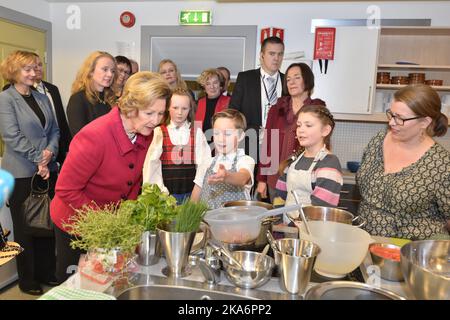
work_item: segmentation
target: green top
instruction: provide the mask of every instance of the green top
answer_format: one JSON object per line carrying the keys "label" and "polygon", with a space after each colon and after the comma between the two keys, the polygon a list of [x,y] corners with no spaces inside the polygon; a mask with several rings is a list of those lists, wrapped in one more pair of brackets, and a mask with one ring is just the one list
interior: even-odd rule
{"label": "green top", "polygon": [[450,153],[440,145],[436,143],[416,162],[396,173],[384,174],[383,142],[387,132],[383,130],[372,138],[365,150],[363,156],[361,166],[356,176],[356,180],[362,197],[359,209],[359,215],[366,219],[367,223],[364,227],[370,234],[387,237],[392,237],[416,240],[426,239],[437,234],[448,234],[446,227],[447,220],[450,219]]}

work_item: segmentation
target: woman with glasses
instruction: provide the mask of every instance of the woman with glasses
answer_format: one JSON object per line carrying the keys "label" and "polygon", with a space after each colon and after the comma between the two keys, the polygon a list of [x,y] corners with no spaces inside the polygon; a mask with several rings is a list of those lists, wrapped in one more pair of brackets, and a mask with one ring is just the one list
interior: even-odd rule
{"label": "woman with glasses", "polygon": [[382,130],[370,141],[364,152],[360,169],[356,177],[362,197],[358,213],[367,221],[365,229],[373,235],[416,240],[442,236],[448,237],[447,223],[450,219],[450,152],[435,141],[432,137],[445,135],[448,128],[448,119],[441,111],[441,101],[436,91],[424,84],[404,87],[395,93],[391,109],[386,112],[389,121],[387,130]]}
{"label": "woman with glasses", "polygon": [[119,56],[115,57],[117,76],[114,86],[115,86],[115,90],[116,98],[119,99],[122,94],[123,89],[126,82],[130,76],[132,71],[132,66],[130,60],[124,56]]}
{"label": "woman with glasses", "polygon": [[215,69],[205,69],[198,78],[197,82],[204,88],[206,96],[198,100],[198,107],[195,116],[195,121],[201,124],[204,132],[212,128],[211,118],[215,114],[227,108],[231,99],[229,96],[223,96],[222,93],[224,86],[225,80],[219,70]]}

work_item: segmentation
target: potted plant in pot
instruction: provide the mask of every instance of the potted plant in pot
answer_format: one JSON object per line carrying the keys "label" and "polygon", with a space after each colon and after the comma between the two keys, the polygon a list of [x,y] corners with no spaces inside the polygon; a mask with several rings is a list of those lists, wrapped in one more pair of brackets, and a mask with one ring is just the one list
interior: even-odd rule
{"label": "potted plant in pot", "polygon": [[159,261],[160,251],[159,242],[156,231],[157,226],[166,224],[173,220],[176,215],[176,198],[161,191],[157,184],[143,184],[141,193],[136,200],[128,200],[121,203],[121,209],[130,213],[132,223],[143,227],[143,231],[140,242],[136,249],[138,254],[138,260],[141,265],[153,265]]}
{"label": "potted plant in pot", "polygon": [[93,206],[85,206],[77,211],[77,215],[73,216],[70,221],[70,224],[66,225],[70,234],[74,235],[76,239],[71,242],[72,248],[79,248],[87,251],[85,262],[80,271],[91,276],[94,273],[101,274],[121,272],[125,270],[128,264],[134,256],[135,249],[140,240],[143,230],[142,226],[131,223],[131,215],[129,211],[120,209],[118,205],[112,204],[103,207]]}
{"label": "potted plant in pot", "polygon": [[188,268],[188,257],[197,232],[204,215],[208,209],[208,206],[202,202],[198,202],[196,203],[188,200],[176,208],[177,212],[175,218],[169,223],[157,227],[158,234],[166,259],[167,265],[168,266],[161,271],[167,276],[182,277],[189,275],[190,271]]}

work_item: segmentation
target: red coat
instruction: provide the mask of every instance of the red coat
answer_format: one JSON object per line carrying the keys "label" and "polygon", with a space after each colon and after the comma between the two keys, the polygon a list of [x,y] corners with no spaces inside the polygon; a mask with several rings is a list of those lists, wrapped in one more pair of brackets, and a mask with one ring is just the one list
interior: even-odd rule
{"label": "red coat", "polygon": [[148,137],[138,135],[135,144],[131,143],[125,132],[119,113],[119,109],[115,107],[107,114],[93,121],[84,127],[73,139],[70,145],[69,151],[57,181],[54,198],[51,203],[50,212],[53,221],[57,227],[67,232],[61,225],[75,213],[72,207],[77,209],[94,200],[100,206],[123,199],[136,199],[142,182],[142,173],[143,165],[152,136]]}
{"label": "red coat", "polygon": [[[270,108],[266,124],[266,131],[260,156],[260,162],[258,166],[257,182],[266,182],[270,187],[275,188],[278,177],[277,171],[281,162],[289,158],[299,146],[298,141],[296,138],[296,119],[292,109],[292,100],[290,96],[279,97],[276,104]],[[275,132],[271,130],[279,130],[279,135],[275,145],[278,149],[273,151],[278,151],[278,162],[273,162],[276,160],[276,156],[272,154],[272,140],[272,136]],[[304,101],[304,105],[325,105],[325,102],[320,99],[314,99],[308,98]],[[263,168],[268,169],[269,167],[273,167],[273,173],[268,175],[261,172]]]}
{"label": "red coat", "polygon": [[[202,97],[198,102],[198,105],[197,110],[195,114],[195,120],[198,124],[199,121],[202,125],[202,129],[203,128],[203,124],[206,112],[206,97]],[[214,113],[217,113],[227,108],[231,99],[231,97],[229,96],[225,96],[221,95],[218,100],[216,104],[215,111]]]}

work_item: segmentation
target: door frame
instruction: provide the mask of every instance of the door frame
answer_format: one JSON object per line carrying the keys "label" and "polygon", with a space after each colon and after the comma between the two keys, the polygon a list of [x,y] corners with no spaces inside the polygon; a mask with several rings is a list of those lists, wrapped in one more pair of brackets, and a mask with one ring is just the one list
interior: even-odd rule
{"label": "door frame", "polygon": [[196,26],[192,27],[180,26],[141,26],[141,53],[140,62],[142,70],[151,70],[151,50],[150,46],[152,37],[245,37],[244,62],[244,70],[254,69],[255,67],[257,31],[257,25],[240,25],[236,26],[220,25],[215,26]]}
{"label": "door frame", "polygon": [[46,40],[47,68],[46,73],[48,82],[52,82],[52,26],[51,22],[34,17],[2,6],[0,6],[0,18],[9,22],[18,24],[37,29],[45,33],[46,35]]}

